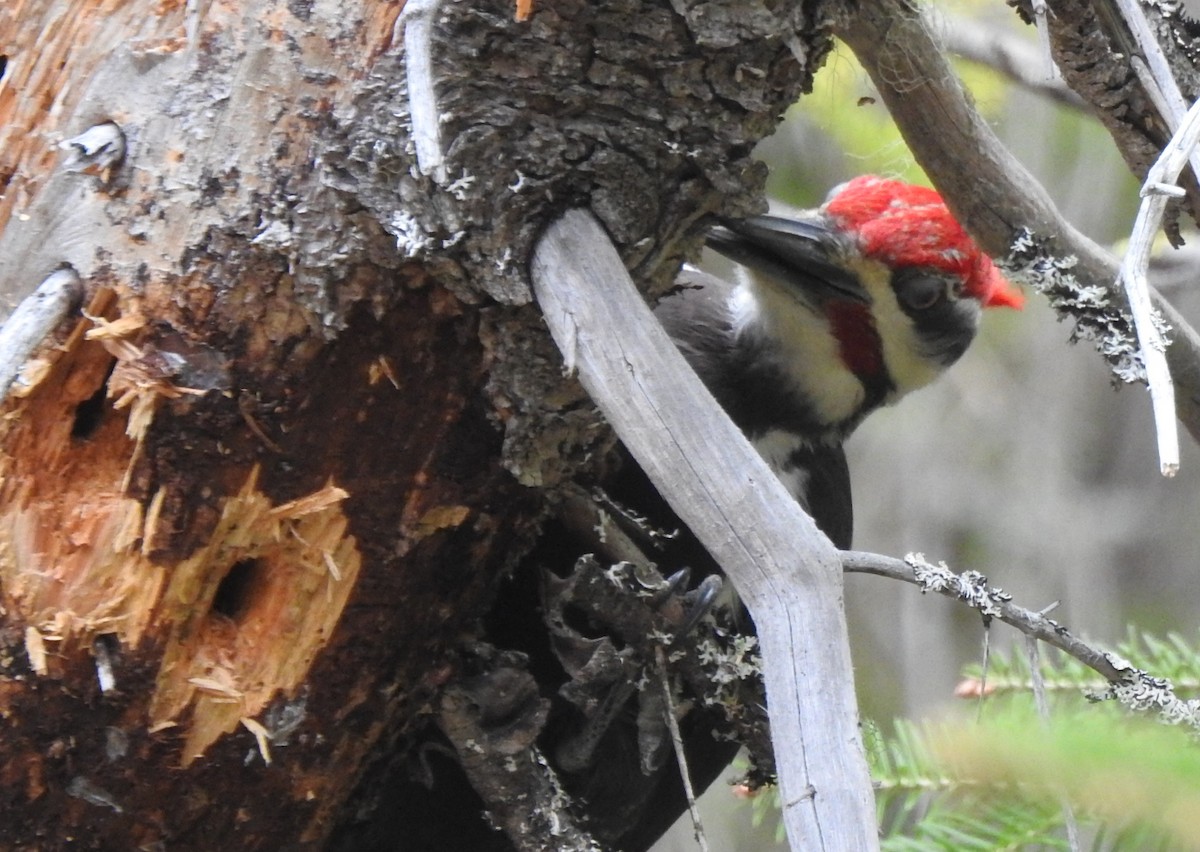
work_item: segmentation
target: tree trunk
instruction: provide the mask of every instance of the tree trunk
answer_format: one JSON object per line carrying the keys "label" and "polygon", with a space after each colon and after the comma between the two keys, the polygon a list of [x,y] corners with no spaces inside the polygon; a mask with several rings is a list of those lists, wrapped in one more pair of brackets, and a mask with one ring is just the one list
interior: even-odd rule
{"label": "tree trunk", "polygon": [[[796,9],[790,22],[745,4],[547,2],[521,23],[511,3],[493,0],[394,3],[208,2],[165,4],[32,0],[0,9],[0,42],[8,53],[0,84],[0,292],[14,304],[55,273],[77,275],[85,295],[20,371],[0,420],[0,779],[0,846],[42,848],[287,848],[328,846],[336,831],[348,848],[388,847],[351,829],[375,805],[405,832],[433,813],[380,797],[381,784],[430,759],[415,748],[444,689],[473,677],[471,645],[504,577],[534,542],[550,490],[603,457],[612,437],[562,364],[530,301],[526,257],[542,225],[566,205],[586,204],[601,218],[637,279],[653,293],[668,287],[700,216],[755,209],[763,175],[748,153],[806,82],[828,39]],[[437,93],[436,141],[412,137],[424,90]]]}

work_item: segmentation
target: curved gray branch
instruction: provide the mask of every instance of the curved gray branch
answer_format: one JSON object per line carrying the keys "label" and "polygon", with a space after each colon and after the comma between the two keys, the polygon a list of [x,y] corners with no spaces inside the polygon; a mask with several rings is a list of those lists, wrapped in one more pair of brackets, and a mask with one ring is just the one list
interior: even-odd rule
{"label": "curved gray branch", "polygon": [[950,51],[967,60],[993,69],[1027,90],[1074,109],[1087,111],[1087,104],[1057,76],[1050,76],[1047,66],[1050,58],[1039,51],[1037,46],[1011,32],[970,17],[942,12],[944,40]]}

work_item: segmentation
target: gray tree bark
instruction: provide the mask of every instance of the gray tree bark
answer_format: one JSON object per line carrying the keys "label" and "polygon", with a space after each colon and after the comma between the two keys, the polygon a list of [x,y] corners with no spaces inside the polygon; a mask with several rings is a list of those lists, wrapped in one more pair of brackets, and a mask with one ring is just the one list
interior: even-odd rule
{"label": "gray tree bark", "polygon": [[[589,206],[648,295],[662,293],[697,240],[698,219],[759,210],[763,172],[749,152],[805,87],[829,40],[804,8],[721,3],[541,3],[523,23],[508,2],[399,3],[283,2],[157,4],[38,0],[0,9],[0,292],[13,306],[55,273],[79,277],[84,312],[69,311],[16,377],[0,427],[0,703],[5,745],[0,774],[13,794],[0,808],[2,844],[61,849],[84,836],[93,848],[371,848],[355,827],[366,813],[391,815],[377,834],[430,821],[430,814],[385,797],[385,781],[434,760],[414,747],[440,696],[480,696],[479,651],[464,652],[509,568],[533,543],[550,491],[602,459],[612,437],[561,361],[532,303],[526,262],[539,231],[567,206]],[[434,95],[433,129],[413,111],[414,86]],[[490,661],[491,674],[520,664],[503,655]]]}

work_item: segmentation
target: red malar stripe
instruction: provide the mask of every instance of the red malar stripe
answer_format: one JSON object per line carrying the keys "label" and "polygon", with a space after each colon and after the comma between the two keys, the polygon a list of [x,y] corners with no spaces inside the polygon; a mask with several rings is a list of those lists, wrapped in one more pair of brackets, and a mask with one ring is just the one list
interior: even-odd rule
{"label": "red malar stripe", "polygon": [[832,301],[826,304],[826,314],[833,333],[838,341],[841,359],[848,369],[861,379],[876,379],[882,377],[885,373],[881,342],[868,306],[860,302],[846,301]]}

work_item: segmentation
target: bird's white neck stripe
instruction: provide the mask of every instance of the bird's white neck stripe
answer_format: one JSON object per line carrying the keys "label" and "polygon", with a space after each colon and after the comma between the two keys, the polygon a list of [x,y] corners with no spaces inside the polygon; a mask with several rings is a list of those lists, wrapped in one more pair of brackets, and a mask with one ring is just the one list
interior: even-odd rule
{"label": "bird's white neck stripe", "polygon": [[806,439],[797,434],[778,429],[772,429],[750,442],[792,496],[807,508],[806,496],[810,474],[806,469],[793,463],[792,455],[807,445]]}
{"label": "bird's white neck stripe", "polygon": [[767,344],[766,357],[770,357],[800,396],[811,403],[814,415],[824,424],[839,424],[857,416],[867,394],[862,383],[842,360],[839,342],[834,336],[826,318],[815,313],[788,291],[790,285],[760,275],[755,277],[745,277],[730,297],[730,309],[733,331],[738,338],[752,338]]}

